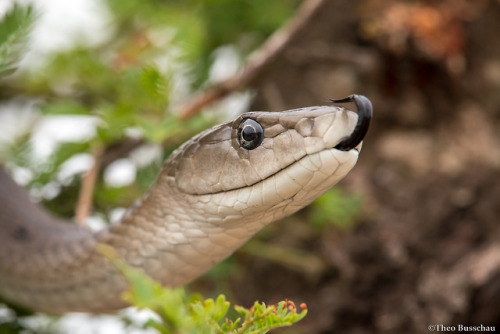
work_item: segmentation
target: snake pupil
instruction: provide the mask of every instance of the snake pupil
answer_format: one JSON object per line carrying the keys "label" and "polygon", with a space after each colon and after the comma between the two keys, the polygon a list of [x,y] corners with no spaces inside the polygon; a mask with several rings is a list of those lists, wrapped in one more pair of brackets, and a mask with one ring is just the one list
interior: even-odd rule
{"label": "snake pupil", "polygon": [[262,127],[259,123],[252,119],[244,119],[239,125],[237,131],[237,137],[240,147],[248,150],[252,150],[258,147],[261,143],[263,139],[263,133],[264,131]]}

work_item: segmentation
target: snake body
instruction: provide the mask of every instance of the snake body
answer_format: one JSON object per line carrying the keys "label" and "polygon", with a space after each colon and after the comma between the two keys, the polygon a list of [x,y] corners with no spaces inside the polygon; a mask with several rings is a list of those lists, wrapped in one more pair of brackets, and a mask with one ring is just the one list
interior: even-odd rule
{"label": "snake body", "polygon": [[[127,306],[121,298],[121,293],[128,288],[123,276],[98,250],[98,244],[108,245],[131,266],[143,269],[150,276],[168,286],[175,287],[191,281],[228,256],[263,227],[306,206],[343,178],[356,163],[363,136],[349,147],[336,147],[353,136],[361,122],[357,114],[338,107],[326,106],[305,108],[282,112],[254,112],[243,114],[234,121],[222,124],[205,131],[185,143],[168,158],[150,191],[130,209],[120,221],[95,234],[81,227],[58,220],[30,202],[26,194],[0,168],[0,297],[17,304],[35,310],[57,313],[72,311],[95,312],[107,312]],[[242,129],[241,124],[250,119],[262,127],[261,137],[247,129]],[[254,147],[241,147],[245,139],[261,141]]]}

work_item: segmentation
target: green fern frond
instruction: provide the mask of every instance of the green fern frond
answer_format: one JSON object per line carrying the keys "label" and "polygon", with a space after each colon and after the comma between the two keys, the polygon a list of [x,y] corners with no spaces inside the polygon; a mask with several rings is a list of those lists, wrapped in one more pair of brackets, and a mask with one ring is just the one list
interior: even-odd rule
{"label": "green fern frond", "polygon": [[23,50],[28,36],[36,16],[32,6],[23,6],[15,4],[3,17],[0,21],[0,78],[11,73],[15,70],[18,62]]}

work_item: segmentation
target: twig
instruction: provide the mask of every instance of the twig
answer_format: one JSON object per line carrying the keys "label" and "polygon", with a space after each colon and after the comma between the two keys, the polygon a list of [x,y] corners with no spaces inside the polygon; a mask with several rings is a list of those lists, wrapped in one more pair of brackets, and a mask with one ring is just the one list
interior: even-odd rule
{"label": "twig", "polygon": [[78,200],[75,212],[75,219],[78,224],[85,227],[85,221],[89,214],[92,208],[92,203],[93,193],[99,172],[102,158],[103,154],[103,148],[98,148],[93,151],[92,155],[94,159],[94,163],[90,170],[84,173],[82,177],[81,188],[80,188]]}
{"label": "twig", "polygon": [[211,103],[224,97],[230,93],[253,84],[266,67],[275,60],[297,35],[303,31],[314,16],[329,0],[305,0],[289,23],[278,30],[265,41],[260,48],[255,51],[249,58],[245,67],[237,74],[233,77],[214,85],[179,108],[179,117],[182,119],[187,119],[197,113],[204,107]]}
{"label": "twig", "polygon": [[118,159],[123,158],[128,156],[130,152],[141,146],[147,142],[142,138],[126,138],[111,145],[106,147],[101,158],[100,169],[104,169],[112,163]]}

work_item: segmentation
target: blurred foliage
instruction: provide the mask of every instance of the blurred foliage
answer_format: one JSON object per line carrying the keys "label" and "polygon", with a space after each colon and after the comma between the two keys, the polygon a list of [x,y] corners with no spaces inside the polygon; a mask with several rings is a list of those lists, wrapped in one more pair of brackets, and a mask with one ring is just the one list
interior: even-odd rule
{"label": "blurred foliage", "polygon": [[314,227],[321,229],[332,225],[342,229],[348,229],[355,223],[360,214],[362,206],[362,198],[350,194],[340,188],[333,188],[312,203],[313,210],[311,210],[310,217],[310,221]]}
{"label": "blurred foliage", "polygon": [[1,323],[2,319],[0,319],[0,334],[18,334],[16,333],[22,334],[20,333],[26,334],[30,334],[34,333],[33,331],[28,328],[24,327],[18,320],[6,322],[2,322]]}
{"label": "blurred foliage", "polygon": [[241,306],[233,306],[238,316],[229,318],[228,313],[230,306],[224,295],[219,295],[215,300],[210,298],[205,300],[199,296],[195,295],[188,297],[184,289],[180,288],[174,290],[163,287],[146,275],[140,270],[127,266],[125,262],[116,257],[113,250],[104,245],[101,250],[116,266],[124,275],[130,284],[130,290],[123,295],[126,301],[140,309],[151,309],[158,315],[158,319],[149,318],[144,324],[144,328],[154,328],[160,333],[166,334],[171,333],[216,333],[253,334],[266,333],[272,329],[289,326],[299,321],[307,315],[307,306],[302,304],[300,313],[292,301],[281,301],[277,305],[268,305],[256,301],[251,308],[245,308]]}
{"label": "blurred foliage", "polygon": [[26,38],[34,21],[35,17],[33,9],[31,6],[20,6],[16,4],[6,13],[0,23],[0,78],[13,72],[22,53]]}
{"label": "blurred foliage", "polygon": [[295,0],[274,1],[264,0],[241,1],[227,0],[210,0],[164,1],[158,0],[145,2],[137,7],[137,0],[106,0],[109,6],[120,22],[119,27],[138,30],[149,25],[160,27],[168,23],[169,28],[173,28],[172,34],[173,42],[181,48],[183,59],[191,64],[191,73],[194,77],[194,83],[197,88],[206,81],[214,50],[223,45],[230,44],[236,46],[242,55],[246,55],[256,47],[288,18],[292,15],[299,1]]}

